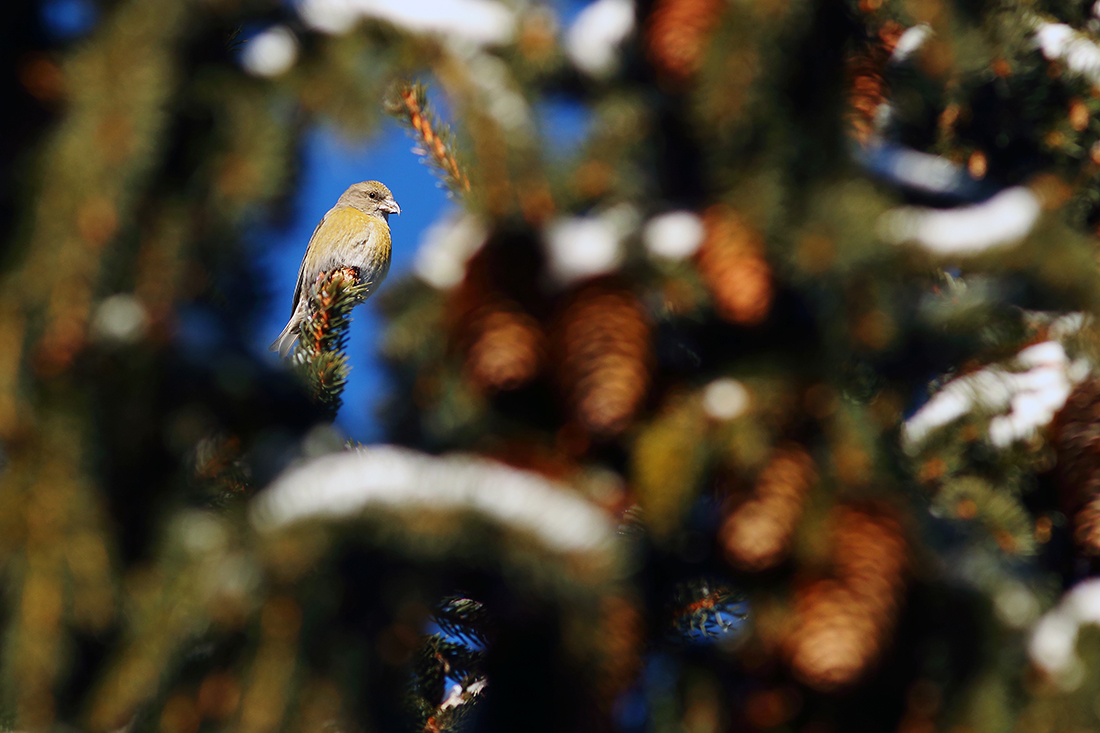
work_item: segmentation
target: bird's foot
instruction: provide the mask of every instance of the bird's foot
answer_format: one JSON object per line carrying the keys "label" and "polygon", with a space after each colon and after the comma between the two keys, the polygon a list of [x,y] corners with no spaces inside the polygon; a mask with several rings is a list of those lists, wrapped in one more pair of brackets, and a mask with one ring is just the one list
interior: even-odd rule
{"label": "bird's foot", "polygon": [[350,280],[357,284],[361,282],[361,272],[360,268],[352,266],[347,266],[339,269],[338,271],[345,279]]}

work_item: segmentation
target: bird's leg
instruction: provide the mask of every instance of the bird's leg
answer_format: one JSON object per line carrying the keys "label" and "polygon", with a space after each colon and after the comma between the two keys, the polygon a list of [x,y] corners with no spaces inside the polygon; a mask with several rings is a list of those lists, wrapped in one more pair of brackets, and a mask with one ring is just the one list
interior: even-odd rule
{"label": "bird's leg", "polygon": [[338,271],[344,278],[357,284],[361,282],[361,272],[360,268],[352,266],[346,266],[339,269]]}
{"label": "bird's leg", "polygon": [[349,281],[353,284],[359,284],[361,281],[361,272],[360,268],[353,266],[346,266],[330,271],[323,271],[318,273],[315,278],[315,285],[319,286],[322,282],[334,280],[338,275],[341,279]]}

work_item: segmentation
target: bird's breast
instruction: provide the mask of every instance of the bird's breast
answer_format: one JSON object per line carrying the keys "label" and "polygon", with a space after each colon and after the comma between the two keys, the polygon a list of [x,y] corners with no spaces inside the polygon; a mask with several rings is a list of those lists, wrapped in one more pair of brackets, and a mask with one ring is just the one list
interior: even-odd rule
{"label": "bird's breast", "polygon": [[391,247],[389,227],[383,219],[350,207],[337,207],[328,213],[311,241],[305,267],[305,276],[308,281],[316,273],[346,266],[358,267],[363,281],[377,286],[387,274],[390,265]]}
{"label": "bird's breast", "polygon": [[351,242],[351,247],[344,254],[345,262],[359,268],[364,282],[372,282],[376,285],[385,277],[389,269],[392,249],[388,225],[377,217],[362,214],[362,234]]}
{"label": "bird's breast", "polygon": [[368,282],[372,283],[376,286],[383,280],[388,272],[390,263],[390,254],[388,246],[384,252],[372,253],[364,257],[358,263],[354,263],[360,270],[362,282]]}

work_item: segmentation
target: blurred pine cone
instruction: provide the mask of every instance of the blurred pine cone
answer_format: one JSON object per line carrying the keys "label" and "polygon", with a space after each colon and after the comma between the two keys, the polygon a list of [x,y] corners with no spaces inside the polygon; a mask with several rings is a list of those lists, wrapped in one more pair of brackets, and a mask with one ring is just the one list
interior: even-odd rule
{"label": "blurred pine cone", "polygon": [[649,17],[644,40],[649,59],[659,74],[671,82],[680,83],[688,81],[701,67],[714,29],[726,4],[720,0],[657,0]]}
{"label": "blurred pine cone", "polygon": [[849,685],[861,675],[879,652],[881,629],[877,628],[872,614],[866,612],[850,589],[842,582],[832,579],[823,579],[799,588],[795,595],[795,609],[798,622],[786,642],[790,664],[796,676],[813,688],[824,691],[833,690]]}
{"label": "blurred pine cone", "polygon": [[492,251],[487,248],[474,257],[468,264],[465,278],[455,291],[448,306],[452,344],[463,355],[466,378],[478,389],[489,392],[516,389],[532,381],[540,371],[545,355],[545,335],[538,321],[527,313],[519,302],[498,287],[499,277],[494,277]]}
{"label": "blurred pine cone", "polygon": [[848,118],[853,134],[860,143],[866,143],[875,132],[875,117],[880,106],[886,99],[888,88],[882,75],[904,29],[896,23],[887,22],[879,29],[876,39],[870,41],[862,48],[847,58],[847,94],[849,107]]}
{"label": "blurred pine cone", "polygon": [[834,510],[835,532],[834,562],[835,572],[857,596],[868,610],[874,613],[880,625],[892,625],[904,585],[909,562],[909,547],[903,528],[893,509],[887,506],[866,504],[857,506],[841,506]]}
{"label": "blurred pine cone", "polygon": [[763,321],[769,312],[774,295],[771,270],[764,256],[764,248],[761,236],[749,227],[734,209],[720,204],[711,207],[704,213],[705,239],[696,257],[697,266],[714,300],[714,307],[720,317],[735,324],[752,325]]}
{"label": "blurred pine cone", "polygon": [[1074,518],[1075,538],[1080,549],[1088,555],[1100,555],[1100,532],[1098,528],[1098,515],[1100,511],[1100,380],[1090,378],[1076,386],[1054,420],[1054,445],[1057,457],[1057,468],[1062,490],[1060,500],[1062,511]]}
{"label": "blurred pine cone", "polygon": [[879,656],[889,640],[896,620],[909,562],[909,547],[902,525],[893,509],[884,505],[866,504],[840,506],[832,511],[835,543],[833,553],[835,578],[821,580],[799,588],[795,594],[796,624],[786,641],[788,657],[794,674],[816,690],[833,690],[853,684]]}
{"label": "blurred pine cone", "polygon": [[606,699],[614,699],[634,682],[641,667],[641,652],[643,648],[645,635],[645,623],[635,604],[622,595],[607,595],[601,601],[601,628],[599,633],[603,655],[602,666],[603,675],[600,682],[602,696]]}
{"label": "blurred pine cone", "polygon": [[557,360],[558,378],[575,421],[590,435],[605,438],[620,434],[630,423],[645,397],[649,384],[651,360],[650,323],[640,300],[629,288],[612,280],[595,280],[582,286],[569,296],[554,328],[552,339]]}
{"label": "blurred pine cone", "polygon": [[1080,509],[1074,514],[1074,538],[1077,545],[1086,555],[1095,556],[1100,556],[1100,494],[1094,496]]}
{"label": "blurred pine cone", "polygon": [[774,567],[787,553],[795,526],[801,515],[807,493],[817,477],[813,461],[801,446],[787,445],[777,449],[759,476],[752,497],[729,512],[723,521],[719,531],[719,540],[726,558],[733,566],[749,571],[758,571]]}
{"label": "blurred pine cone", "polygon": [[493,391],[515,389],[532,381],[539,372],[544,354],[544,336],[538,322],[519,308],[518,304],[506,298],[496,297],[473,313],[468,323],[465,369],[469,379],[482,390]]}

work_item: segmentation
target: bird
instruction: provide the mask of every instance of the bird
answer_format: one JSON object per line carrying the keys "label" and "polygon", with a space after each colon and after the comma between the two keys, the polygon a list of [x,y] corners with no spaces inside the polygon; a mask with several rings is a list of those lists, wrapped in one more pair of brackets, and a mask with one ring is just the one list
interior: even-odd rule
{"label": "bird", "polygon": [[321,219],[310,238],[299,270],[290,319],[277,339],[271,344],[270,349],[285,357],[298,337],[299,330],[308,313],[309,288],[319,275],[341,268],[355,268],[359,274],[359,282],[367,286],[364,300],[374,292],[388,274],[391,257],[391,237],[388,218],[391,213],[400,214],[401,210],[389,189],[381,182],[372,180],[353,184],[340,197],[336,203]]}

